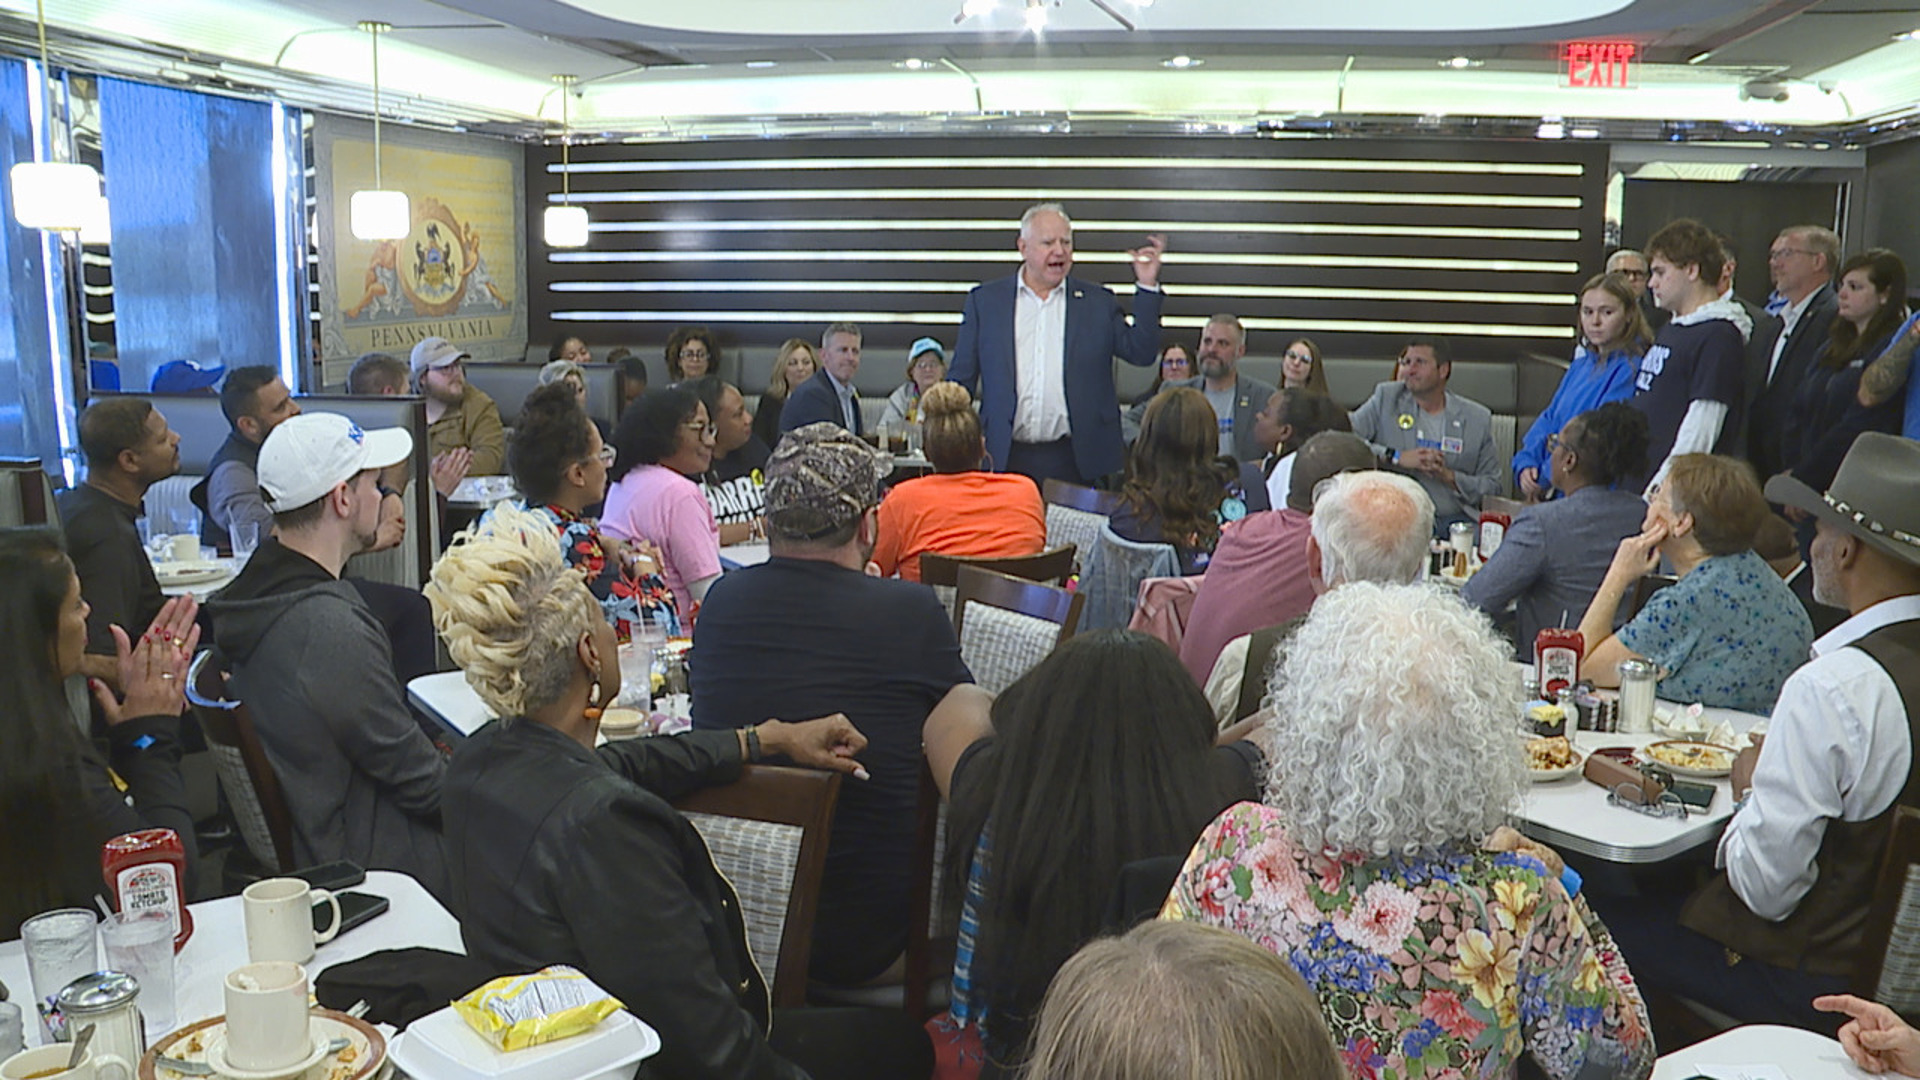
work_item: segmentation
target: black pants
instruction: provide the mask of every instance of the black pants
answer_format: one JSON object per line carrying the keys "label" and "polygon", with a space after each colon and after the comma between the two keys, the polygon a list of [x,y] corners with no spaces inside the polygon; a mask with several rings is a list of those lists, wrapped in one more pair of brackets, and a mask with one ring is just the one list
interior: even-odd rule
{"label": "black pants", "polygon": [[1677,890],[1663,890],[1627,897],[1588,892],[1589,903],[1610,930],[1637,982],[1646,987],[1703,1004],[1746,1024],[1774,1024],[1800,1027],[1833,1036],[1846,1017],[1814,1011],[1810,1002],[1816,995],[1847,992],[1849,980],[1840,976],[1825,976],[1778,967],[1744,955],[1733,963],[1725,946],[1680,924],[1680,912],[1687,894]]}
{"label": "black pants", "polygon": [[1056,479],[1082,486],[1091,486],[1092,480],[1081,476],[1071,441],[1069,437],[1046,443],[1011,443],[1003,471],[1023,474],[1033,479],[1037,486],[1043,486],[1046,479]]}
{"label": "black pants", "polygon": [[872,1008],[812,1008],[776,1009],[768,1042],[773,1052],[802,1068],[816,1080],[923,1080],[931,1075],[934,1063],[932,1047],[924,1028],[899,1010]]}

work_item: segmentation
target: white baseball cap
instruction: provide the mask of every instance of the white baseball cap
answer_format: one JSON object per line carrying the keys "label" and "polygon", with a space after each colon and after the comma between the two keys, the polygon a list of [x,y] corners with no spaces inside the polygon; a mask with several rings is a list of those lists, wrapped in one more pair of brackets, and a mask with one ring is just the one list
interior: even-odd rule
{"label": "white baseball cap", "polygon": [[410,367],[413,374],[417,375],[426,369],[446,367],[458,361],[469,359],[471,354],[441,337],[434,336],[423,339],[414,346],[410,355]]}
{"label": "white baseball cap", "polygon": [[345,415],[311,412],[286,419],[272,428],[257,459],[257,475],[267,507],[279,513],[307,506],[364,470],[384,468],[405,460],[413,451],[413,441],[406,429],[392,428],[364,431]]}

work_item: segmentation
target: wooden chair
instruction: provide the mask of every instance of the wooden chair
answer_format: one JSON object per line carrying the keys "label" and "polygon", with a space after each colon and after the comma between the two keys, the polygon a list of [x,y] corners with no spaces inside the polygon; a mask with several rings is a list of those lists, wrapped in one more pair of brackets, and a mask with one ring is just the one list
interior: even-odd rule
{"label": "wooden chair", "polygon": [[58,510],[53,498],[52,485],[38,458],[0,457],[0,526],[35,526],[58,525]]}
{"label": "wooden chair", "polygon": [[1853,987],[1856,994],[1880,1002],[1912,1021],[1920,1020],[1920,808],[1902,805],[1895,808],[1891,832],[1868,912],[1859,965]]}
{"label": "wooden chair", "polygon": [[1062,584],[1072,575],[1078,552],[1074,545],[1068,544],[1033,555],[1013,557],[971,557],[929,553],[920,556],[920,576],[923,583],[934,586],[956,586],[959,569],[964,566],[972,566],[1031,581],[1049,584]]}
{"label": "wooden chair", "polygon": [[1110,516],[1121,500],[1115,493],[1069,483],[1055,479],[1046,479],[1042,487],[1043,500],[1046,504],[1062,506],[1105,517]]}
{"label": "wooden chair", "polygon": [[1084,599],[1081,594],[973,566],[960,567],[953,620],[963,656],[978,685],[992,693],[1000,693],[1042,660],[1060,643],[1076,631]]}
{"label": "wooden chair", "polygon": [[280,782],[258,738],[251,713],[243,703],[227,698],[226,674],[210,661],[211,650],[203,650],[195,659],[188,673],[187,699],[206,736],[218,775],[250,855],[270,873],[282,873],[299,865],[294,856],[291,818]]}
{"label": "wooden chair", "polygon": [[1074,571],[1079,573],[1106,519],[1119,504],[1119,497],[1112,493],[1050,479],[1043,484],[1048,548],[1056,548],[1071,545],[1076,549]]}
{"label": "wooden chair", "polygon": [[812,933],[841,776],[838,772],[749,764],[734,783],[691,792],[674,804],[701,833],[716,864],[737,890],[751,954],[762,971],[770,974],[772,1003],[776,1008],[805,1005]]}

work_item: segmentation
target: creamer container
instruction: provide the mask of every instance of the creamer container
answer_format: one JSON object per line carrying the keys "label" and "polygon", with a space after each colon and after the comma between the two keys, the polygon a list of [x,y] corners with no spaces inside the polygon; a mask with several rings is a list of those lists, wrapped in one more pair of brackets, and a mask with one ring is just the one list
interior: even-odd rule
{"label": "creamer container", "polygon": [[175,953],[192,937],[193,920],[184,899],[184,848],[177,834],[170,829],[150,829],[125,834],[107,841],[102,850],[103,877],[119,911],[128,914],[154,910],[165,912],[172,921]]}
{"label": "creamer container", "polygon": [[1623,733],[1642,733],[1651,732],[1658,674],[1656,666],[1651,661],[1635,658],[1619,663],[1620,692],[1619,730]]}

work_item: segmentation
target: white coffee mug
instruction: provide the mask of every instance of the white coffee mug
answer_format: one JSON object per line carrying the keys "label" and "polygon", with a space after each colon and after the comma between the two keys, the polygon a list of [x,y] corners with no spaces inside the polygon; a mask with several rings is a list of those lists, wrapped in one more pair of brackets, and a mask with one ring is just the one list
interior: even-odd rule
{"label": "white coffee mug", "polygon": [[251,963],[228,973],[224,981],[226,1063],[240,1070],[265,1071],[287,1067],[307,1057],[312,1049],[308,993],[309,985],[306,969],[295,962]]}
{"label": "white coffee mug", "polygon": [[199,538],[189,535],[176,535],[170,538],[168,549],[169,561],[180,563],[195,563],[200,561],[201,547]]}
{"label": "white coffee mug", "polygon": [[73,1050],[72,1044],[58,1043],[25,1050],[0,1063],[0,1080],[24,1080],[29,1077],[44,1077],[48,1080],[132,1080],[135,1074],[132,1064],[115,1055],[102,1056],[89,1049],[77,1067],[70,1069],[65,1068]]}
{"label": "white coffee mug", "polygon": [[[338,902],[329,890],[312,888],[306,881],[296,878],[272,878],[255,882],[242,892],[245,929],[249,959],[254,962],[285,961],[304,963],[313,958],[316,944],[328,942],[337,935],[342,920]],[[332,907],[332,924],[323,932],[315,933],[311,909],[323,902]]]}

